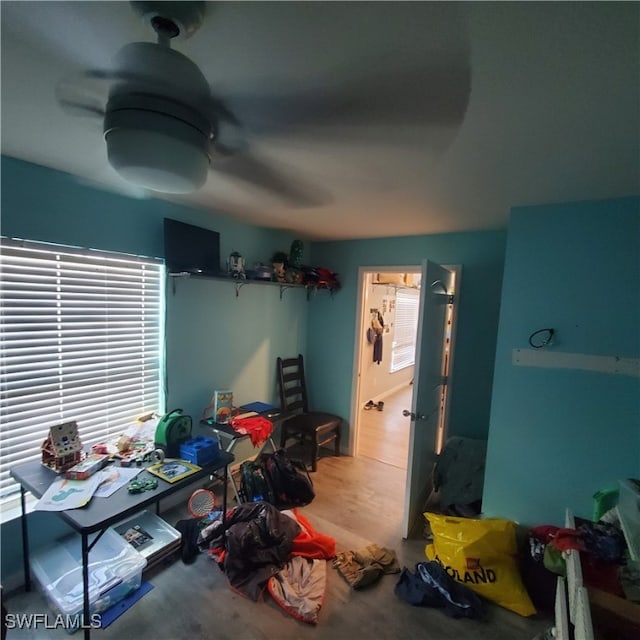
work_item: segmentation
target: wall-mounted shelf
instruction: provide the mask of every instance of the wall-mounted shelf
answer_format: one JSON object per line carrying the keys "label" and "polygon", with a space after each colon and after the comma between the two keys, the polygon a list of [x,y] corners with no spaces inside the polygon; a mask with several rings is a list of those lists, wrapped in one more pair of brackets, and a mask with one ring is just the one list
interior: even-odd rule
{"label": "wall-mounted shelf", "polygon": [[308,285],[256,279],[236,278],[220,276],[214,276],[202,274],[195,274],[183,272],[173,273],[169,272],[168,275],[172,280],[173,284],[173,291],[175,294],[175,283],[178,278],[191,278],[201,280],[210,280],[224,282],[233,285],[235,289],[236,297],[239,297],[239,293],[241,288],[248,285],[260,285],[275,286],[279,288],[279,296],[282,301],[284,291],[294,288],[306,290],[308,300],[312,293],[319,291],[330,291],[326,288],[320,288]]}

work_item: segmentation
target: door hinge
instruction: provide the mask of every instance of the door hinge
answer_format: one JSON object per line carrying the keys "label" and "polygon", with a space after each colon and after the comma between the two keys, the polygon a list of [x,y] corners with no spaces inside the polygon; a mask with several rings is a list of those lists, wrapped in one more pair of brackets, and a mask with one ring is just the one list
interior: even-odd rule
{"label": "door hinge", "polygon": [[441,382],[442,386],[446,386],[448,383],[448,375],[443,375],[441,378]]}

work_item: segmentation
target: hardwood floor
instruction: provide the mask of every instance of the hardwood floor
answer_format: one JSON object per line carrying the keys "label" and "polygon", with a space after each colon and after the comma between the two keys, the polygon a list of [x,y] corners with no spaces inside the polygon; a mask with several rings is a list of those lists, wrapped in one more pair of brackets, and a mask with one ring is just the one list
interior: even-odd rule
{"label": "hardwood floor", "polygon": [[382,411],[375,409],[367,410],[361,407],[359,419],[360,423],[359,427],[358,450],[357,455],[367,457],[406,471],[408,451],[410,419],[402,415],[403,409],[410,409],[413,388],[410,384],[406,387],[383,399],[384,407]]}
{"label": "hardwood floor", "polygon": [[[438,610],[411,606],[393,595],[398,575],[387,575],[363,590],[353,591],[336,571],[328,565],[326,594],[318,625],[312,628],[286,614],[267,597],[257,604],[232,591],[219,567],[202,552],[193,564],[186,565],[179,559],[144,577],[153,584],[154,589],[106,629],[94,631],[91,637],[100,640],[265,640],[269,639],[294,640],[302,638],[336,640],[382,639],[477,640],[529,640],[552,624],[548,619],[526,619],[494,605],[488,605],[487,621],[453,620]],[[401,540],[399,533],[403,504],[398,498],[404,485],[405,471],[366,457],[333,457],[325,451],[313,476],[316,499],[302,511],[318,531],[334,537],[338,551],[354,550],[372,542],[394,549],[401,565],[413,569],[416,563],[424,560],[425,540]],[[6,604],[10,613],[46,613],[48,609],[42,596],[36,590],[29,593],[20,592],[9,597]],[[70,638],[63,629],[9,630],[8,639]],[[171,524],[187,516],[184,507],[180,506],[162,515]],[[73,638],[82,640],[78,632]]]}

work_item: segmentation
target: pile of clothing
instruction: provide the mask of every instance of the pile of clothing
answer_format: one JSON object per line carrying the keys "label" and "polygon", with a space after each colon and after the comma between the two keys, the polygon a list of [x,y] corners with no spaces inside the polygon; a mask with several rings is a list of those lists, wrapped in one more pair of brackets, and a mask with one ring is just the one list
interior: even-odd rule
{"label": "pile of clothing", "polygon": [[290,615],[309,624],[316,624],[326,589],[326,560],[335,557],[335,540],[314,530],[310,522],[295,509],[281,511],[268,502],[251,502],[238,505],[228,513],[224,523],[220,520],[212,523],[200,531],[198,542],[199,548],[208,552],[224,572],[232,589],[256,601],[266,590],[277,603]]}
{"label": "pile of clothing", "polygon": [[[183,531],[183,560],[190,563],[200,551],[206,551],[217,563],[228,579],[229,585],[233,590],[255,601],[267,592],[283,610],[298,620],[315,625],[325,596],[327,576],[327,560],[333,560],[332,565],[353,589],[359,589],[375,582],[383,575],[401,571],[394,551],[371,543],[361,549],[336,553],[336,543],[332,537],[317,532],[306,518],[296,509],[280,510],[269,502],[257,501],[240,504],[228,511],[224,523],[220,516],[201,529],[197,521],[179,521]],[[197,538],[193,544],[186,543],[197,533]]]}
{"label": "pile of clothing", "polygon": [[529,533],[529,544],[531,556],[536,562],[543,562],[546,569],[556,574],[565,575],[565,562],[561,552],[572,549],[585,552],[583,557],[585,566],[597,562],[602,569],[602,563],[613,566],[623,564],[626,546],[622,531],[612,524],[602,522],[596,523],[576,518],[576,528],[562,528],[551,525],[542,525],[532,528]]}
{"label": "pile of clothing", "polygon": [[626,544],[623,534],[617,522],[595,522],[575,517],[575,528],[563,528],[551,525],[538,525],[529,531],[529,555],[526,579],[532,595],[539,603],[540,608],[553,611],[554,602],[551,596],[556,575],[566,576],[566,564],[563,552],[570,550],[579,550],[583,579],[585,585],[631,600],[638,600],[640,596],[640,576],[634,564],[627,561]]}

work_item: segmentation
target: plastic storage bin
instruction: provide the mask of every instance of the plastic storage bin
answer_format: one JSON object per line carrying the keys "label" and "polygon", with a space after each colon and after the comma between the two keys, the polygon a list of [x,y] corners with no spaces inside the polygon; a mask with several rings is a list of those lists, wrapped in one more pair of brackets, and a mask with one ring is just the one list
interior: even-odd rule
{"label": "plastic storage bin", "polygon": [[217,441],[212,438],[203,436],[197,436],[180,444],[180,458],[197,465],[202,466],[209,464],[219,457],[219,447]]}
{"label": "plastic storage bin", "polygon": [[634,479],[625,479],[619,481],[620,492],[618,506],[618,513],[629,550],[631,559],[636,562],[640,562],[640,480]]}
{"label": "plastic storage bin", "polygon": [[[142,571],[146,564],[145,558],[112,529],[107,529],[89,553],[88,565],[90,614],[98,614],[106,610],[140,587],[142,576]],[[31,568],[36,581],[55,613],[64,616],[69,623],[67,631],[74,632],[81,621],[81,615],[83,611],[83,593],[81,539],[79,535],[73,535],[35,553],[31,556]]]}
{"label": "plastic storage bin", "polygon": [[603,515],[618,504],[619,496],[619,491],[618,487],[609,487],[596,492],[593,497],[594,500],[592,520],[597,523]]}
{"label": "plastic storage bin", "polygon": [[149,568],[180,549],[182,534],[156,514],[145,510],[117,524],[113,528],[128,544],[144,557]]}

